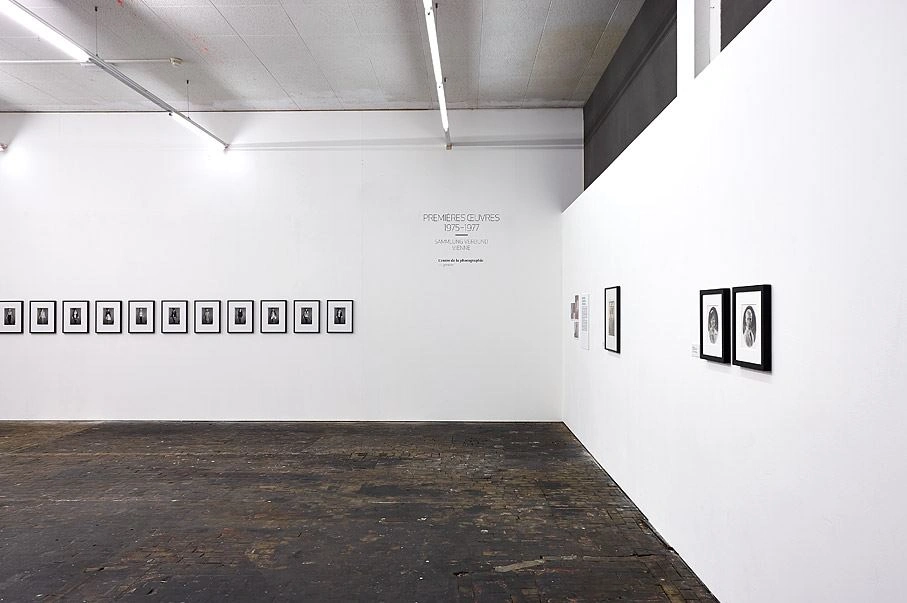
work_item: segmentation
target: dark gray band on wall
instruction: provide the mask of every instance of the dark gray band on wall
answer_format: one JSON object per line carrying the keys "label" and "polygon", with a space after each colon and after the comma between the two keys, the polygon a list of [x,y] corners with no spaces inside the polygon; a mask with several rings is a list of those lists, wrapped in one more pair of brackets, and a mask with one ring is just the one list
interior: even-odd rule
{"label": "dark gray band on wall", "polygon": [[661,0],[646,0],[639,13],[584,107],[584,186],[588,187],[661,112],[677,96],[677,57],[676,2]]}
{"label": "dark gray band on wall", "polygon": [[721,48],[724,49],[772,0],[722,0],[721,5]]}

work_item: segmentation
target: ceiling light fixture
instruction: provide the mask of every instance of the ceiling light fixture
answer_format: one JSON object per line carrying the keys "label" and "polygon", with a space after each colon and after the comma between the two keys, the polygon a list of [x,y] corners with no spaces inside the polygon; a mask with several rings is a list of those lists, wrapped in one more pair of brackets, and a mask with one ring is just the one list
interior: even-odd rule
{"label": "ceiling light fixture", "polygon": [[90,58],[90,54],[74,43],[68,38],[30,11],[14,0],[0,0],[0,13],[4,14],[36,35],[79,62],[87,62]]}
{"label": "ceiling light fixture", "polygon": [[77,60],[90,63],[98,67],[171,115],[180,118],[178,121],[217,142],[224,151],[228,148],[229,144],[205,128],[189,118],[177,109],[124,74],[111,63],[91,54],[64,34],[20,4],[15,0],[0,0],[0,13],[5,14],[40,37],[50,42]]}
{"label": "ceiling light fixture", "polygon": [[206,142],[217,145],[222,150],[226,150],[228,145],[194,121],[188,116],[182,113],[172,111],[169,115],[175,119],[179,124],[198,135],[204,138]]}
{"label": "ceiling light fixture", "polygon": [[433,0],[423,0],[423,4],[425,11],[425,16],[431,54],[433,68],[435,77],[437,94],[441,116],[442,125],[445,135],[448,150],[452,147],[451,143],[444,85],[444,79],[442,74],[435,17],[435,5]]}
{"label": "ceiling light fixture", "polygon": [[0,152],[3,152],[7,150],[7,145],[2,143],[0,143]]}

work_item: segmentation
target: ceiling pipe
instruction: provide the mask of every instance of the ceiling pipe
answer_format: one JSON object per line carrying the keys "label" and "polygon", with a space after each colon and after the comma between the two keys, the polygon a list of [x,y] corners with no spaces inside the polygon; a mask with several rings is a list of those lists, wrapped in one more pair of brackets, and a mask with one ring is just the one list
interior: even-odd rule
{"label": "ceiling pipe", "polygon": [[[175,57],[160,59],[106,59],[107,63],[115,65],[124,64],[163,64],[168,63],[175,67],[182,66],[182,59]],[[90,65],[90,61],[82,61],[74,59],[41,59],[37,60],[0,60],[0,64],[71,64]]]}

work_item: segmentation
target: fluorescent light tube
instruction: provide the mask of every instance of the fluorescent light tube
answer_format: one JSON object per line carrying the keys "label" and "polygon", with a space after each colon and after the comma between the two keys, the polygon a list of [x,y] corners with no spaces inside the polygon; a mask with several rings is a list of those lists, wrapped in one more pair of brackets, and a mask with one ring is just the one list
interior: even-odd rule
{"label": "fluorescent light tube", "polygon": [[36,35],[41,39],[51,44],[72,58],[81,62],[88,62],[90,57],[88,53],[58,31],[14,0],[0,0],[0,13],[4,14]]}
{"label": "fluorescent light tube", "polygon": [[449,132],[449,126],[447,113],[446,100],[444,89],[444,83],[441,66],[435,18],[434,13],[434,4],[433,0],[423,0],[425,12],[427,30],[438,96],[439,107],[441,114],[442,125],[445,132]]}
{"label": "fluorescent light tube", "polygon": [[178,112],[171,112],[168,114],[181,125],[190,130],[197,135],[203,137],[205,141],[213,145],[216,145],[219,150],[226,150],[228,146],[221,141],[203,127],[189,118],[188,116]]}

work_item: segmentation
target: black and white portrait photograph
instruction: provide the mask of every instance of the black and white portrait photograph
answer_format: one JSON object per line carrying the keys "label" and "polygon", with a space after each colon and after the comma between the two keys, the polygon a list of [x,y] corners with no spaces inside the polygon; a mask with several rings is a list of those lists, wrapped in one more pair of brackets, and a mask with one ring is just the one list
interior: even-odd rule
{"label": "black and white portrait photograph", "polygon": [[155,315],[154,310],[155,306],[155,302],[150,300],[130,300],[127,307],[128,323],[128,332],[136,334],[150,334],[155,332]]}
{"label": "black and white portrait photograph", "polygon": [[95,332],[99,334],[115,334],[122,333],[121,315],[122,305],[122,301],[95,301]]}
{"label": "black and white portrait photograph", "polygon": [[227,333],[242,333],[249,334],[254,332],[254,302],[251,300],[228,300],[226,303]]}
{"label": "black and white portrait photograph", "polygon": [[327,333],[353,333],[353,300],[328,300],[326,313],[327,327]]}
{"label": "black and white portrait photograph", "polygon": [[84,334],[89,332],[89,301],[63,301],[61,315],[63,319],[62,326],[62,332],[69,334]]}
{"label": "black and white portrait photograph", "polygon": [[320,333],[320,300],[294,300],[294,333]]}
{"label": "black and white portrait photograph", "polygon": [[730,332],[727,327],[729,323],[729,311],[730,289],[720,289],[700,290],[699,306],[700,328],[700,358],[714,362],[725,363],[730,362]]}
{"label": "black and white portrait photograph", "polygon": [[287,301],[283,300],[262,300],[260,303],[260,314],[261,318],[260,333],[287,333]]}
{"label": "black and white portrait photograph", "polygon": [[161,303],[161,333],[170,334],[183,334],[188,333],[188,301],[180,300],[163,300]]}
{"label": "black and white portrait photograph", "polygon": [[19,334],[23,333],[23,323],[22,319],[24,303],[21,301],[0,301],[0,316],[2,316],[2,322],[0,322],[0,334]]}
{"label": "black and white portrait photograph", "polygon": [[221,301],[217,300],[198,300],[194,302],[195,314],[194,327],[195,333],[204,334],[212,334],[221,332],[220,321]]}
{"label": "black and white portrait photograph", "polygon": [[30,327],[29,332],[36,334],[49,334],[56,333],[56,301],[31,301],[29,310],[30,318]]}
{"label": "black and white portrait photograph", "polygon": [[771,371],[771,285],[758,285],[757,286],[737,287],[733,288],[733,320],[734,342],[733,364],[747,368],[763,371]]}
{"label": "black and white portrait photograph", "polygon": [[604,348],[610,352],[620,353],[620,317],[621,313],[620,304],[620,286],[615,286],[604,289],[605,298],[604,302],[605,314],[604,321],[605,325],[604,342]]}

